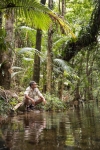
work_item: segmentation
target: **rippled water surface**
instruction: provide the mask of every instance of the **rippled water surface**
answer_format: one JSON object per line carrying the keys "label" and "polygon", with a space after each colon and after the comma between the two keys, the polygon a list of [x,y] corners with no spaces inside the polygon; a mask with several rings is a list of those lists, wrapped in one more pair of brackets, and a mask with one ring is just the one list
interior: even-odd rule
{"label": "rippled water surface", "polygon": [[71,110],[64,112],[46,112],[35,110],[34,111],[19,115],[7,118],[7,121],[0,125],[0,150],[100,150],[100,107],[98,107],[94,104],[88,106],[88,105],[83,108],[79,110]]}

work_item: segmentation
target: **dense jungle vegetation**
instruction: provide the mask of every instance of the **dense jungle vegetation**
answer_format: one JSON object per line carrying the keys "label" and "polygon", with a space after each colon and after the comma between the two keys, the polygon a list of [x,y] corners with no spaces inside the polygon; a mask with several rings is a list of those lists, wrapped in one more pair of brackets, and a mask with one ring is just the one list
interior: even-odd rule
{"label": "dense jungle vegetation", "polygon": [[[100,15],[100,1],[98,0],[34,0],[0,0],[0,105],[0,111],[3,113],[7,113],[11,107],[15,106],[18,102],[22,101],[24,91],[28,85],[31,80],[35,80],[38,84],[39,88],[45,97],[47,101],[46,106],[40,106],[46,110],[54,110],[58,109],[61,110],[68,109],[70,105],[73,105],[74,101],[84,100],[86,101],[95,100],[99,99],[100,95],[99,90],[99,80],[100,74],[99,70],[100,64],[99,59],[100,55],[99,48],[99,37]],[[18,100],[16,97],[15,92],[18,96]]]}

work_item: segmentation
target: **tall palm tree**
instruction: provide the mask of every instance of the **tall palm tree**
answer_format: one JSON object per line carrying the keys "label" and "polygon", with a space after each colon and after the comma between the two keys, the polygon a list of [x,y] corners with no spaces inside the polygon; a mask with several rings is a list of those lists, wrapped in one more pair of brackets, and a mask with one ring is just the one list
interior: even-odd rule
{"label": "tall palm tree", "polygon": [[[52,88],[51,89],[52,81],[52,75],[53,65],[52,67],[53,63],[53,57],[52,48],[52,44],[53,32],[52,23],[48,31],[48,40],[47,55],[47,92],[51,93],[52,92],[51,90]],[[53,0],[49,0],[48,2],[48,6],[51,10],[53,6]]]}
{"label": "tall palm tree", "polygon": [[[38,56],[35,52],[34,61],[33,74],[33,80],[35,80],[39,85],[40,75],[40,59],[39,54]],[[40,52],[41,52],[41,48],[42,34],[42,30],[41,29],[37,29],[36,38],[36,47],[35,48]],[[41,2],[40,0],[41,4],[45,5],[46,1],[47,0],[41,0]]]}
{"label": "tall palm tree", "polygon": [[[63,75],[62,73],[61,78],[58,83],[58,95],[60,99],[62,99],[63,91]],[[65,0],[62,0],[62,4],[61,2],[62,6],[61,13],[63,19],[64,19],[65,13]],[[62,32],[64,35],[64,30],[62,28]],[[63,50],[63,45],[62,48]],[[60,13],[60,12],[59,11],[59,13]]]}

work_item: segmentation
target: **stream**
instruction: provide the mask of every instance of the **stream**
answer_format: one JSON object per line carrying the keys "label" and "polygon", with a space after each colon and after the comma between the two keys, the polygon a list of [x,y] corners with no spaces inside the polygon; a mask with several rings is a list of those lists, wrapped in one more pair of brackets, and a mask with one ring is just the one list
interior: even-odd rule
{"label": "stream", "polygon": [[42,111],[36,110],[22,114],[11,116],[6,119],[6,121],[1,124],[0,125],[0,150],[100,150],[100,106],[94,103],[90,103],[79,109],[71,109],[67,111],[63,112],[52,112]]}

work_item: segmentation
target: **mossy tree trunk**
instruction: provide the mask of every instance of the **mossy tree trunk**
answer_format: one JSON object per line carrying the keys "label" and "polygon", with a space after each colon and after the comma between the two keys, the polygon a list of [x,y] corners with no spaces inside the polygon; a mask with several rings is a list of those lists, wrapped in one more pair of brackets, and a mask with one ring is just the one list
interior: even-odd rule
{"label": "mossy tree trunk", "polygon": [[6,89],[10,89],[11,83],[11,75],[12,59],[12,50],[14,47],[13,43],[14,44],[13,38],[14,40],[13,35],[13,29],[14,19],[14,15],[13,10],[11,13],[6,11],[6,16],[7,16],[5,20],[5,24],[6,36],[5,40],[6,42],[6,49],[5,49],[0,53],[1,57],[0,55],[1,61],[0,76],[0,86],[2,86]]}

